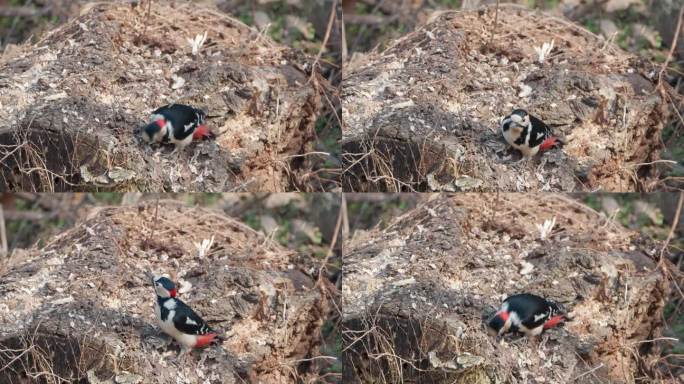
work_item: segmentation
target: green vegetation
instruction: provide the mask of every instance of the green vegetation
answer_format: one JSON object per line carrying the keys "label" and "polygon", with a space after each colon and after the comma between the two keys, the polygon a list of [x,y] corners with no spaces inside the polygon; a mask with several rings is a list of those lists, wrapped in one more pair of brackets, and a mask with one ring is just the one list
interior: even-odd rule
{"label": "green vegetation", "polygon": [[312,22],[299,17],[309,15],[293,5],[288,4],[287,0],[279,0],[256,5],[253,1],[240,1],[231,12],[239,18],[245,24],[257,27],[255,18],[256,12],[260,12],[268,18],[268,26],[267,33],[274,41],[300,49],[310,54],[318,54],[323,37],[317,34]]}

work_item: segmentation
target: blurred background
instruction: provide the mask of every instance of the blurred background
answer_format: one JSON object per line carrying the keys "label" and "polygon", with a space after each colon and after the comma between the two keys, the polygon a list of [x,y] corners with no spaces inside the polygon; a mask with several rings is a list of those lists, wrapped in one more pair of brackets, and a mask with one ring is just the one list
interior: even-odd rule
{"label": "blurred background", "polygon": [[[343,220],[341,194],[323,193],[241,194],[195,194],[83,193],[49,194],[17,193],[0,193],[0,281],[8,267],[7,262],[11,254],[33,246],[40,247],[52,240],[54,236],[78,224],[103,207],[129,205],[134,205],[142,201],[154,201],[158,199],[170,199],[180,201],[189,206],[196,206],[223,213],[243,222],[289,249],[297,251],[299,256],[298,265],[303,272],[317,281],[319,274],[331,282],[325,291],[336,304],[333,308],[339,308],[339,295],[334,292],[341,289],[342,224]],[[322,344],[319,350],[321,356],[341,356],[341,338],[338,325],[340,316],[338,310],[334,309],[327,316],[322,327]],[[340,383],[342,366],[339,359],[312,359],[308,372],[319,379],[320,383]]]}
{"label": "blurred background", "polygon": [[[679,95],[684,94],[684,86],[682,78],[684,71],[684,38],[681,30],[678,44],[668,62],[668,55],[674,41],[679,11],[684,7],[684,0],[511,0],[500,3],[516,3],[526,7],[539,9],[554,15],[563,16],[631,53],[637,54],[661,66],[667,61],[666,79]],[[495,0],[343,0],[344,25],[345,31],[342,54],[351,62],[355,56],[374,50],[382,51],[395,39],[423,25],[438,13],[449,10],[472,9],[485,5],[498,4]],[[662,156],[663,161],[658,164],[661,175],[659,188],[667,190],[684,190],[684,111],[683,98],[669,102],[679,112],[662,131],[661,139],[664,149]]]}

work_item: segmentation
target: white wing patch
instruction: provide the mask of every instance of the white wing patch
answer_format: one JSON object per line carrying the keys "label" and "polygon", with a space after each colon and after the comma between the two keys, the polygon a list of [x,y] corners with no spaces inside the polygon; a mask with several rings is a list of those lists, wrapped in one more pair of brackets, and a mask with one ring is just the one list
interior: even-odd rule
{"label": "white wing patch", "polygon": [[163,306],[169,310],[172,310],[176,308],[176,305],[175,300],[166,300],[163,305],[165,305]]}
{"label": "white wing patch", "polygon": [[519,328],[522,326],[521,320],[516,312],[510,312],[509,315],[509,320],[507,321],[508,327],[507,325],[506,330],[508,330],[512,324]]}
{"label": "white wing patch", "polygon": [[197,322],[196,322],[190,318],[188,318],[190,317],[186,318],[186,324],[198,325],[197,324]]}
{"label": "white wing patch", "polygon": [[195,125],[195,123],[193,122],[190,123],[185,125],[184,128],[184,132],[187,132],[191,130]]}
{"label": "white wing patch", "polygon": [[544,132],[538,132],[537,135],[537,140],[543,137],[544,136]]}
{"label": "white wing patch", "polygon": [[538,322],[541,319],[545,318],[548,315],[544,314],[539,314],[534,316],[534,322]]}

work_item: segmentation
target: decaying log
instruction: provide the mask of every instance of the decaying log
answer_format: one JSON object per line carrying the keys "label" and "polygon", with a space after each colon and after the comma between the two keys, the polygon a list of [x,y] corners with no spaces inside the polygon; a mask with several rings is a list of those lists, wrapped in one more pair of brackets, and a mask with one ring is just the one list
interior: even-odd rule
{"label": "decaying log", "polygon": [[[53,374],[67,381],[151,383],[188,382],[198,383],[290,382],[300,360],[315,355],[327,302],[309,276],[299,270],[296,256],[243,224],[219,213],[185,206],[176,202],[161,201],[158,209],[154,201],[133,207],[104,208],[90,214],[90,218],[54,238],[46,246],[19,252],[0,278],[0,368],[0,382],[21,382],[22,378]],[[174,362],[179,347],[157,327],[153,309],[155,295],[151,282],[145,276],[146,271],[170,274],[174,281],[180,281],[179,296],[216,329],[223,331],[226,339],[221,345],[194,351],[186,362]],[[201,255],[196,244],[212,238],[215,244]]]}
{"label": "decaying log", "polygon": [[[516,6],[500,6],[496,25],[494,7],[470,11],[442,13],[431,22],[394,42],[387,50],[362,56],[345,67],[342,97],[344,124],[342,144],[349,170],[344,177],[344,190],[367,191],[573,191],[602,189],[612,191],[649,190],[653,188],[654,169],[652,162],[659,159],[661,130],[668,121],[667,103],[656,88],[658,67],[624,51],[581,27],[566,20]],[[520,155],[509,148],[500,134],[500,120],[516,108],[526,109],[550,125],[568,143],[562,151],[554,150],[530,161],[516,162]],[[552,43],[554,47],[541,58],[539,51]]]}
{"label": "decaying log", "polygon": [[[393,221],[386,229],[376,229],[355,235],[345,247],[344,278],[342,297],[344,348],[344,382],[492,383],[544,382],[549,383],[634,383],[654,347],[647,341],[658,337],[662,323],[662,313],[669,286],[662,271],[653,260],[658,247],[634,232],[625,229],[571,198],[553,194],[461,194],[450,196],[440,194]],[[536,293],[562,303],[574,319],[563,327],[546,331],[543,341],[510,338],[500,344],[488,335],[483,321],[493,314],[505,297],[522,292]],[[521,208],[535,206],[533,213]]]}

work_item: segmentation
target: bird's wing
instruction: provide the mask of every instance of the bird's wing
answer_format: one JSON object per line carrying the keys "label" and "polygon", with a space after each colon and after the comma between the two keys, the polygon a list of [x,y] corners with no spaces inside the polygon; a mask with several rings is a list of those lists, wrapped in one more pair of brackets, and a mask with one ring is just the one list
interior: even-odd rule
{"label": "bird's wing", "polygon": [[160,114],[173,123],[174,128],[178,129],[178,127],[182,128],[186,131],[190,129],[189,127],[193,127],[198,124],[199,118],[198,110],[190,106],[179,104],[172,104],[161,107],[152,113],[154,114]]}
{"label": "bird's wing", "polygon": [[550,135],[552,134],[551,128],[544,122],[540,119],[534,116],[530,115],[529,114],[530,120],[530,122],[534,125],[542,128],[542,130],[545,134]]}
{"label": "bird's wing", "polygon": [[195,335],[202,335],[213,331],[212,330],[205,321],[188,306],[178,299],[173,320],[174,326],[183,333]]}
{"label": "bird's wing", "polygon": [[538,296],[527,294],[521,294],[510,297],[505,301],[508,301],[510,306],[518,309],[519,313],[518,314],[521,324],[522,324],[529,329],[535,328],[543,324],[548,317],[549,306],[547,304],[546,300]]}

